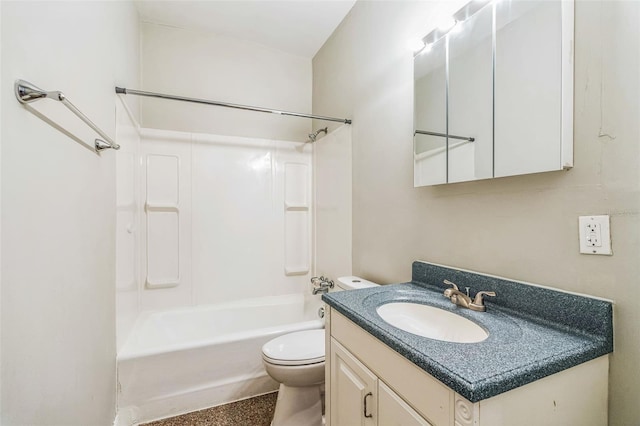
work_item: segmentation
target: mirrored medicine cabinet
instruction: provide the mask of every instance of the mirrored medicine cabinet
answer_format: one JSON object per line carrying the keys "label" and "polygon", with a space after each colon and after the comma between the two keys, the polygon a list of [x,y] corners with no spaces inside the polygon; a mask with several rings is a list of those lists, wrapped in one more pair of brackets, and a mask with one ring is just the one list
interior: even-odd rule
{"label": "mirrored medicine cabinet", "polygon": [[454,15],[455,25],[448,29],[436,29],[423,38],[424,48],[414,57],[414,187],[561,170],[573,167],[573,1],[519,0],[483,1],[473,0]]}

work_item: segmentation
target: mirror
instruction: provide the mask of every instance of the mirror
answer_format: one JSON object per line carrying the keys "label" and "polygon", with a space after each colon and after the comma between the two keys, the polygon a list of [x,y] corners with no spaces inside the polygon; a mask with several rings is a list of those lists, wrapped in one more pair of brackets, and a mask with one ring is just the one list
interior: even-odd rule
{"label": "mirror", "polygon": [[434,43],[428,55],[423,55],[415,57],[415,90],[425,95],[414,98],[415,124],[416,129],[424,129],[424,132],[417,130],[414,139],[414,186],[422,186],[446,183],[447,179],[447,129],[446,62],[446,40],[442,39]]}
{"label": "mirror", "polygon": [[562,102],[561,71],[561,26],[561,2],[539,1],[508,1],[496,3],[495,130],[495,176],[497,177],[556,170],[561,168],[560,150],[561,140],[561,106]]}
{"label": "mirror", "polygon": [[449,60],[449,93],[448,100],[449,122],[449,133],[455,136],[460,135],[474,138],[473,142],[462,140],[449,140],[449,171],[448,182],[459,182],[493,177],[493,128],[492,124],[493,94],[492,86],[493,78],[493,66],[492,53],[493,49],[492,34],[493,15],[491,7],[485,7],[460,24],[461,28],[448,34]]}
{"label": "mirror", "polygon": [[469,3],[454,15],[457,24],[448,31],[434,30],[422,40],[427,45],[414,59],[414,187],[568,169],[573,166],[573,66],[571,45],[573,38],[573,2],[506,0],[488,3],[475,0]]}

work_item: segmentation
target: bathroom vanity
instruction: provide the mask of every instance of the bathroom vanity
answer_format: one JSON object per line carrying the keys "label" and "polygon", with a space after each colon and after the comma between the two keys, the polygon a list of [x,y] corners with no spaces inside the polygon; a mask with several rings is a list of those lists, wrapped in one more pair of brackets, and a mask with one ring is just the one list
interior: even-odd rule
{"label": "bathroom vanity", "polygon": [[[519,425],[607,425],[608,355],[613,349],[612,326],[612,306],[609,302],[419,262],[414,262],[412,283],[407,283],[325,295],[323,299],[328,304],[326,330],[326,419],[329,426],[380,425],[482,426]],[[480,325],[489,335],[479,343],[455,343],[418,336],[390,325],[377,312],[378,307],[393,302],[412,302],[450,311]],[[490,290],[497,292],[496,301],[487,302],[487,312],[474,312],[452,304],[443,294],[443,277],[464,286],[473,286],[471,292]]]}

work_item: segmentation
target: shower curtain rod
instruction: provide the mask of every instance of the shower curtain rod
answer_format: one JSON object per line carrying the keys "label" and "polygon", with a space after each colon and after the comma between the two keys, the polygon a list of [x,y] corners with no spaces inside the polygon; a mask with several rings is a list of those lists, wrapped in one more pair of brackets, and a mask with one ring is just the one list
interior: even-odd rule
{"label": "shower curtain rod", "polygon": [[340,122],[346,124],[351,124],[353,120],[308,114],[293,112],[277,110],[259,107],[236,104],[193,98],[150,92],[124,88],[116,87],[114,91],[118,94],[128,94],[140,96],[152,97],[173,100],[190,102],[209,105],[219,106],[238,109],[276,114],[281,115],[308,118],[325,121]]}

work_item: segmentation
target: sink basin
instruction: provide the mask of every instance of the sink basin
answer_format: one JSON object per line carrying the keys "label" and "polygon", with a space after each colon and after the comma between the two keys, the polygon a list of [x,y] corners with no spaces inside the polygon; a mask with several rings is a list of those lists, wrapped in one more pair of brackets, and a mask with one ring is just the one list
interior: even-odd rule
{"label": "sink basin", "polygon": [[483,341],[488,337],[488,333],[481,327],[475,323],[463,317],[448,311],[434,307],[416,303],[398,302],[381,305],[377,309],[377,313],[384,321],[393,326],[410,333],[429,338],[443,341],[459,343],[475,343]]}

